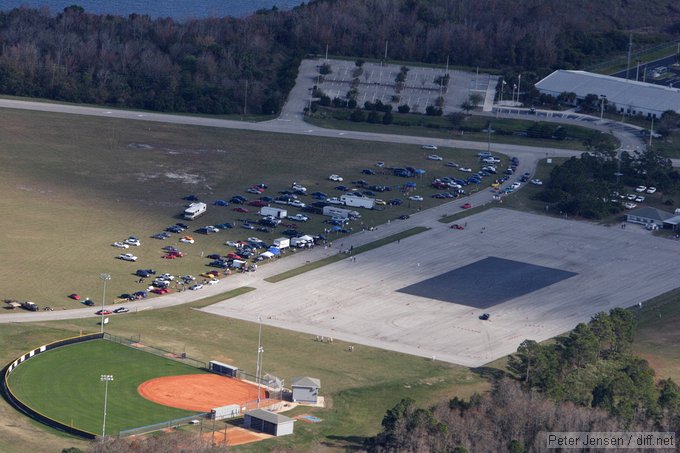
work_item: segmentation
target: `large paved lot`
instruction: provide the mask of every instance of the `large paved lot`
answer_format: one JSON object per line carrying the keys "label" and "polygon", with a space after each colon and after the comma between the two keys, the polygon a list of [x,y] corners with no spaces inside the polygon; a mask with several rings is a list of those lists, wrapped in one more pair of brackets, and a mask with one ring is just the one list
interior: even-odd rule
{"label": "large paved lot", "polygon": [[[275,284],[261,283],[257,291],[205,308],[207,312],[253,321],[260,315],[266,324],[424,356],[469,366],[479,366],[510,353],[525,339],[544,340],[569,330],[579,322],[588,321],[594,313],[618,306],[628,307],[678,286],[680,270],[676,266],[679,244],[629,230],[532,215],[500,209],[494,209],[468,218],[469,227],[465,231],[452,230],[441,224],[427,232],[357,256],[356,263],[349,259]],[[478,320],[482,310],[463,305],[399,293],[398,289],[489,257],[494,256],[579,274],[554,284],[509,300],[490,309],[491,321]],[[479,286],[498,277],[493,274],[479,276]]]}

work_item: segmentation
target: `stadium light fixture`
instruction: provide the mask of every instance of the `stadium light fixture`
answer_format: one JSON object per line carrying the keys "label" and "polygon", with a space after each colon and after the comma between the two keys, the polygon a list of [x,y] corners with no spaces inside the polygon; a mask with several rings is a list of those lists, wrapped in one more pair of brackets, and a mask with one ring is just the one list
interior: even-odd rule
{"label": "stadium light fixture", "polygon": [[113,375],[107,375],[103,374],[100,378],[101,381],[105,383],[105,389],[104,410],[103,417],[102,438],[102,442],[104,438],[106,430],[107,403],[108,395],[108,383],[113,380]]}

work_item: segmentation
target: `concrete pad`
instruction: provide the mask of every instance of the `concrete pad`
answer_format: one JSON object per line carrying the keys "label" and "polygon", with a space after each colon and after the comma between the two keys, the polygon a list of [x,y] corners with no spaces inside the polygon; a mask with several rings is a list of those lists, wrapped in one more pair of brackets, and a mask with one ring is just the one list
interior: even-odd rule
{"label": "concrete pad", "polygon": [[[479,366],[514,352],[523,339],[545,340],[570,330],[579,322],[587,322],[595,313],[617,307],[628,307],[678,287],[680,271],[676,265],[680,243],[622,229],[501,209],[492,209],[467,218],[468,227],[462,231],[449,229],[447,225],[431,223],[433,229],[357,256],[355,262],[348,259],[275,284],[261,283],[256,291],[204,308],[206,312],[252,321],[261,316],[264,324],[417,355],[469,366]],[[572,277],[515,297],[487,310],[491,315],[490,321],[478,320],[482,310],[462,305],[400,293],[398,289],[474,263],[490,256],[576,273]]]}

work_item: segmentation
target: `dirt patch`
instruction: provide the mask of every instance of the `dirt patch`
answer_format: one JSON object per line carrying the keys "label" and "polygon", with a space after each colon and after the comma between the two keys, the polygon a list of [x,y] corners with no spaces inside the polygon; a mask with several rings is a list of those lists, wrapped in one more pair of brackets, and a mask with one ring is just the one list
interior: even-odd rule
{"label": "dirt patch", "polygon": [[[273,437],[263,433],[259,433],[238,427],[228,427],[226,434],[226,442],[228,446],[235,446],[263,440]],[[215,444],[223,444],[225,441],[225,435],[224,431],[217,431],[213,433],[206,433],[203,435],[204,439],[208,439]]]}
{"label": "dirt patch", "polygon": [[[240,380],[212,374],[198,374],[194,375],[169,376],[152,379],[143,383],[138,387],[138,391],[141,396],[156,403],[172,407],[193,411],[208,412],[213,408],[235,404],[243,406],[248,402],[257,400],[258,391],[257,386]],[[260,389],[260,398],[264,400],[268,396],[265,389]]]}

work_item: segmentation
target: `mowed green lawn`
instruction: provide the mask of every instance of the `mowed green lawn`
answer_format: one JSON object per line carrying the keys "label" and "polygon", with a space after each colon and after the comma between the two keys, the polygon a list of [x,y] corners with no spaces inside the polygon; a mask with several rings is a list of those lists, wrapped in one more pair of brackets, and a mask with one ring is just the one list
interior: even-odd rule
{"label": "mowed green lawn", "polygon": [[113,374],[114,380],[108,385],[107,424],[107,434],[116,435],[120,430],[137,427],[191,415],[192,412],[163,406],[142,398],[137,391],[137,387],[147,380],[162,376],[205,373],[203,371],[175,361],[140,351],[133,348],[104,340],[95,340],[62,347],[37,355],[19,366],[10,374],[8,381],[12,392],[24,403],[35,410],[55,420],[100,435],[102,429],[105,385],[100,379],[102,374]]}
{"label": "mowed green lawn", "polygon": [[[4,213],[0,233],[3,260],[0,270],[0,299],[33,300],[41,306],[72,308],[83,306],[65,296],[74,292],[101,302],[103,285],[99,277],[103,271],[113,276],[107,287],[107,304],[118,295],[145,288],[132,274],[137,268],[150,268],[175,274],[198,274],[206,269],[207,254],[230,252],[223,242],[255,236],[267,241],[280,236],[282,228],[269,233],[241,229],[239,219],[258,219],[257,208],[249,207],[250,213],[236,213],[229,207],[212,206],[212,201],[242,194],[253,200],[256,196],[244,193],[247,188],[262,181],[271,187],[264,195],[275,195],[296,181],[305,185],[310,192],[321,191],[337,196],[336,184],[327,179],[330,174],[341,174],[349,187],[351,180],[364,179],[373,184],[399,185],[412,180],[388,175],[362,175],[361,169],[374,167],[378,160],[389,166],[411,166],[425,169],[428,173],[415,181],[423,201],[363,213],[363,219],[351,226],[355,229],[381,224],[391,218],[442,202],[430,197],[436,190],[428,187],[432,177],[459,174],[442,163],[450,160],[474,168],[480,167],[475,152],[445,148],[436,152],[445,158],[443,162],[426,160],[428,152],[415,145],[403,145],[232,130],[4,109],[0,111],[3,132],[0,136],[0,207]],[[208,236],[194,234],[196,245],[179,244],[179,234],[163,242],[149,237],[180,220],[186,203],[181,197],[194,193],[210,205],[207,214],[191,223],[192,229],[225,222],[235,223],[237,228]],[[140,257],[137,264],[114,259],[122,251],[110,245],[133,234],[141,238],[142,246],[126,250]],[[300,230],[311,235],[323,231],[323,216],[313,216],[310,222],[298,225]],[[177,245],[187,256],[174,260],[162,259],[162,246]],[[404,198],[398,191],[380,194],[381,199]]]}

